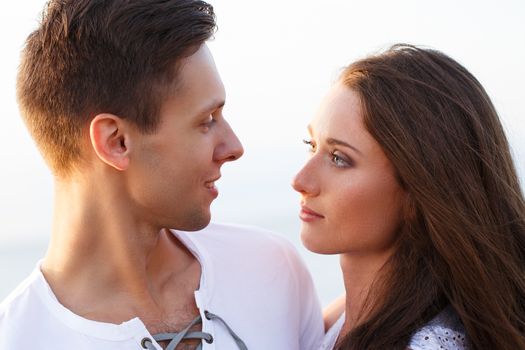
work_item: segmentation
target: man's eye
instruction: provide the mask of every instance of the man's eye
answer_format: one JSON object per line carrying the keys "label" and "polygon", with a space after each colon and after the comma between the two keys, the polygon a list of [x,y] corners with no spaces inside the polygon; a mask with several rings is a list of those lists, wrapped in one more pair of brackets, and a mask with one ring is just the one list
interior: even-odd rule
{"label": "man's eye", "polygon": [[207,120],[206,120],[204,124],[209,125],[210,125],[216,122],[216,120],[211,114]]}
{"label": "man's eye", "polygon": [[210,128],[211,127],[215,124],[217,120],[211,115],[210,114],[209,118],[208,118],[201,123],[200,126],[203,130],[203,131],[207,132]]}

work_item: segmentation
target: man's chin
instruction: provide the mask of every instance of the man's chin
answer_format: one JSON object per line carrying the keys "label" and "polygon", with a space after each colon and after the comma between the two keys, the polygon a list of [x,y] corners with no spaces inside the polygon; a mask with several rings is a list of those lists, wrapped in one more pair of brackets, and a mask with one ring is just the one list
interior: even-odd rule
{"label": "man's chin", "polygon": [[208,221],[204,224],[196,226],[192,226],[188,228],[184,229],[184,231],[192,232],[197,231],[199,231],[205,228],[209,225],[210,221]]}
{"label": "man's chin", "polygon": [[204,212],[202,211],[196,212],[191,214],[187,216],[183,222],[179,222],[174,229],[185,231],[198,231],[203,229],[208,226],[211,220],[211,215],[209,210]]}

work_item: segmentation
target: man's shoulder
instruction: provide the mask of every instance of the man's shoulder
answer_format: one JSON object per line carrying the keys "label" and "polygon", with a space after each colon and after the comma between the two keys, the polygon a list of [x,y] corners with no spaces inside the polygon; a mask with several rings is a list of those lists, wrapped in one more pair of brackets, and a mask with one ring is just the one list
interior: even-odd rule
{"label": "man's shoulder", "polygon": [[5,316],[5,315],[9,313],[13,308],[17,308],[27,300],[33,294],[31,290],[35,277],[33,272],[32,274],[25,278],[14,290],[9,293],[7,297],[0,302],[0,323]]}
{"label": "man's shoulder", "polygon": [[235,240],[248,241],[252,241],[258,243],[263,242],[267,242],[270,244],[282,244],[286,242],[285,238],[273,231],[259,227],[249,225],[229,223],[220,223],[212,222],[204,229],[198,232],[230,241]]}
{"label": "man's shoulder", "polygon": [[[212,272],[207,276],[213,276],[209,285],[213,289],[212,308],[232,322],[239,322],[238,328],[244,329],[244,334],[256,333],[254,340],[260,337],[260,329],[271,329],[276,339],[288,339],[284,347],[298,349],[312,349],[317,347],[323,334],[321,310],[309,272],[294,245],[282,235],[260,228],[241,225],[217,224],[213,223],[201,232],[195,232],[203,251],[210,253],[209,266],[204,265],[204,271]],[[252,314],[260,318],[254,331],[246,325],[246,315]],[[271,343],[266,337],[263,344]],[[262,345],[263,348],[272,348],[268,346]]]}
{"label": "man's shoulder", "polygon": [[212,223],[202,230],[194,233],[195,240],[202,242],[209,248],[215,246],[223,249],[229,247],[228,251],[242,251],[246,252],[255,251],[260,255],[262,253],[270,253],[295,254],[295,249],[289,241],[281,235],[275,232],[258,227],[238,224]]}
{"label": "man's shoulder", "polygon": [[30,324],[30,320],[34,319],[38,313],[35,309],[40,303],[37,293],[34,289],[35,279],[36,278],[35,273],[32,273],[15,288],[4,300],[0,302],[0,338],[5,340],[13,335],[13,334],[22,332],[24,328]]}
{"label": "man's shoulder", "polygon": [[201,254],[205,254],[211,260],[207,261],[218,266],[226,266],[237,265],[240,260],[246,268],[248,266],[257,267],[260,272],[261,266],[266,266],[266,269],[277,268],[292,270],[301,269],[303,265],[301,258],[292,243],[282,236],[271,231],[257,227],[235,224],[210,223],[205,229],[195,232],[182,232],[183,237],[193,243]]}

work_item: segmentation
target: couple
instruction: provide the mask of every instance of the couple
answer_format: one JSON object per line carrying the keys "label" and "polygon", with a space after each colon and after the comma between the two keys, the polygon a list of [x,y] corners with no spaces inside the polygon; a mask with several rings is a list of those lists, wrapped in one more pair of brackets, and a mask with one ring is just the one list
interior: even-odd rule
{"label": "couple", "polygon": [[491,102],[477,80],[460,65],[440,52],[402,45],[354,63],[344,70],[308,127],[311,157],[293,181],[293,188],[301,194],[302,241],[309,250],[325,254],[340,254],[346,293],[345,300],[326,310],[324,319],[308,272],[289,243],[264,231],[242,227],[210,224],[210,204],[218,194],[215,184],[223,164],[241,157],[243,148],[221,113],[226,93],[205,42],[214,34],[215,22],[212,6],[196,0],[106,0],[54,0],[49,3],[40,26],[27,40],[18,77],[18,99],[25,122],[55,176],[55,211],[49,250],[35,270],[0,306],[0,349],[248,349],[253,350],[370,349],[525,349],[525,205],[504,133]]}

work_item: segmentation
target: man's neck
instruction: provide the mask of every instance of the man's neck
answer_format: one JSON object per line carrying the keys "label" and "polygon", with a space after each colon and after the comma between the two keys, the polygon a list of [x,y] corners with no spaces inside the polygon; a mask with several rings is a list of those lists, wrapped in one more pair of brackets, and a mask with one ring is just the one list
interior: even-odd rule
{"label": "man's neck", "polygon": [[137,316],[154,323],[158,320],[169,320],[173,310],[166,308],[167,298],[175,306],[179,300],[181,305],[173,307],[180,309],[189,303],[193,305],[193,292],[197,289],[200,278],[200,266],[196,259],[180,241],[167,230],[149,225],[135,215],[126,198],[121,198],[109,188],[96,187],[78,183],[57,183],[55,194],[55,213],[50,246],[42,264],[42,272],[60,302],[74,313],[89,319],[105,322],[120,323]]}

